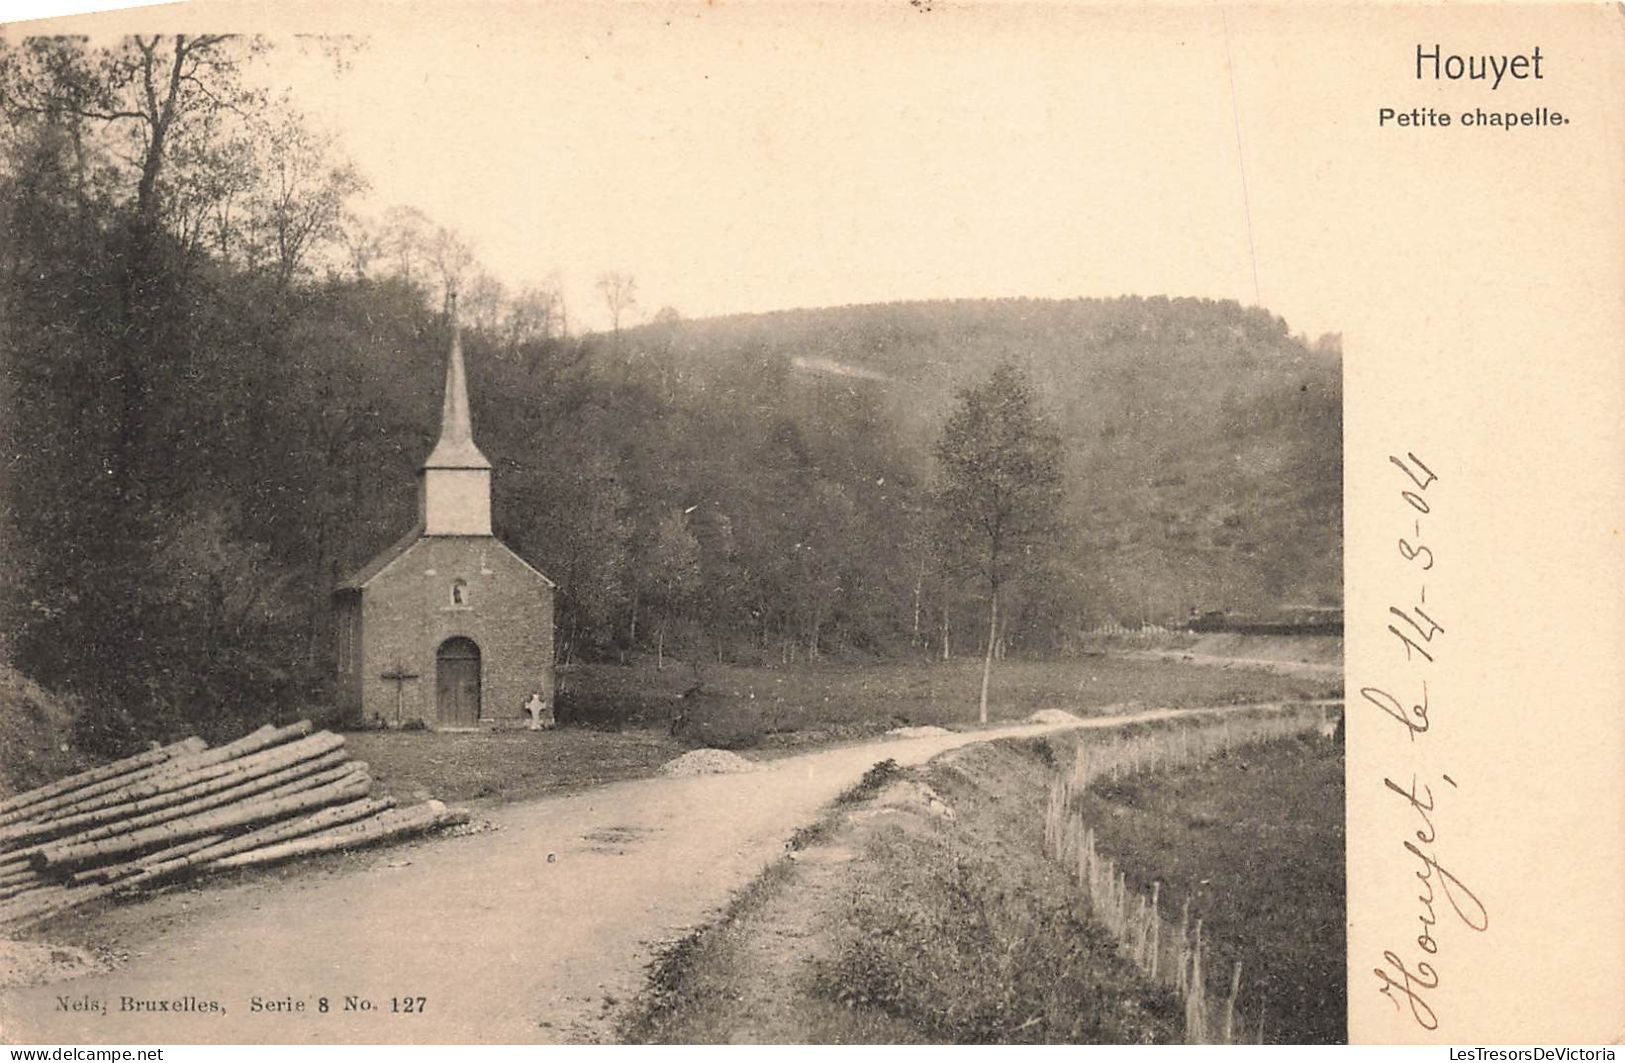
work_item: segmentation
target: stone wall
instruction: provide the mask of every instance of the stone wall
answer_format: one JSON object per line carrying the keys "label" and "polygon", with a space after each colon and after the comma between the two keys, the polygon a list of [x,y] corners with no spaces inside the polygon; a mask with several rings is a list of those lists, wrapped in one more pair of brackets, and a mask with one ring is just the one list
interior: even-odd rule
{"label": "stone wall", "polygon": [[[432,728],[440,726],[436,716],[436,654],[447,638],[468,637],[479,647],[481,658],[481,725],[520,726],[527,720],[522,706],[533,693],[540,693],[550,707],[553,703],[553,587],[497,539],[487,536],[427,536],[419,540],[369,581],[362,598],[361,716],[393,727],[419,721]],[[417,676],[400,684],[400,704],[397,710],[397,683],[381,675],[399,670]],[[453,584],[463,583],[463,603],[453,602]]]}

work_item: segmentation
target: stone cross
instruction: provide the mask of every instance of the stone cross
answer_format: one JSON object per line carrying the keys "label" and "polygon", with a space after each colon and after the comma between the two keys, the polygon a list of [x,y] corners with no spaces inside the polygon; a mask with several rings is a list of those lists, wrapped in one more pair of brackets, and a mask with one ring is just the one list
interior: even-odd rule
{"label": "stone cross", "polygon": [[551,729],[555,723],[553,715],[539,693],[533,693],[523,708],[531,717],[527,728],[531,730]]}
{"label": "stone cross", "polygon": [[405,671],[403,666],[398,662],[388,671],[381,673],[380,678],[393,681],[396,685],[396,725],[400,726],[403,707],[403,691],[405,682],[419,678],[418,674]]}

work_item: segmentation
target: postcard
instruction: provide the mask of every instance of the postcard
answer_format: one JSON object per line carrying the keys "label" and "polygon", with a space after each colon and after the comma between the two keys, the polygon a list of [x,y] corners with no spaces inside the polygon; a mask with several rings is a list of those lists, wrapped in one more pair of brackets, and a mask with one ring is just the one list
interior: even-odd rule
{"label": "postcard", "polygon": [[0,690],[0,1038],[13,1045],[1311,1043],[1613,1045],[1625,1035],[1625,221],[1625,20],[1618,5],[1110,5],[959,0],[191,4],[13,20],[0,27]]}

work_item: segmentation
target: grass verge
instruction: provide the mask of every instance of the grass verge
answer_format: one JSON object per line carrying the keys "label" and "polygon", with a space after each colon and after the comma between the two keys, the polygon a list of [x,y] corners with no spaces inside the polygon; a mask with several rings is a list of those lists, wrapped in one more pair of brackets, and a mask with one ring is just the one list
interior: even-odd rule
{"label": "grass verge", "polygon": [[[797,833],[787,856],[743,893],[719,920],[672,946],[652,968],[650,987],[621,1024],[621,1037],[637,1043],[1165,1043],[1181,1039],[1184,1015],[1175,994],[1144,977],[1095,920],[1067,871],[1044,853],[1044,814],[1052,772],[1071,763],[1075,743],[1106,737],[1075,733],[965,747],[912,771],[879,764],[814,826]],[[1239,749],[1211,764],[1117,781],[1085,795],[1103,841],[1138,886],[1160,880],[1164,897],[1204,918],[1215,973],[1240,960],[1250,987],[1242,999],[1266,1002],[1271,1041],[1338,1041],[1345,1025],[1340,750],[1321,739],[1293,740]]]}
{"label": "grass verge", "polygon": [[1346,901],[1344,843],[1343,757],[1337,745],[1308,736],[1242,747],[1200,765],[1174,771],[1131,776],[1101,783],[1077,800],[1086,822],[1094,828],[1099,849],[1112,856],[1134,890],[1147,893],[1159,881],[1165,911],[1178,911],[1189,898],[1192,918],[1202,918],[1214,978],[1228,978],[1234,962],[1242,963],[1242,995],[1249,1027],[1263,1005],[1267,1041],[1291,1043],[1340,1043],[1346,1039]]}

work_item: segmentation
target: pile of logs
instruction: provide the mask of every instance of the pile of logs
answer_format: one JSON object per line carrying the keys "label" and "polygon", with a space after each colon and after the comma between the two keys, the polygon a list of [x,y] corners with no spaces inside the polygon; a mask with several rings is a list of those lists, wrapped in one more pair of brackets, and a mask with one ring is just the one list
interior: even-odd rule
{"label": "pile of logs", "polygon": [[240,739],[212,749],[195,737],[99,767],[0,801],[0,930],[13,933],[77,905],[189,875],[281,861],[297,856],[368,844],[466,821],[467,815],[435,801],[399,810],[391,799],[370,797],[371,781],[366,763],[348,760],[343,737],[301,722],[285,727],[266,726]]}

